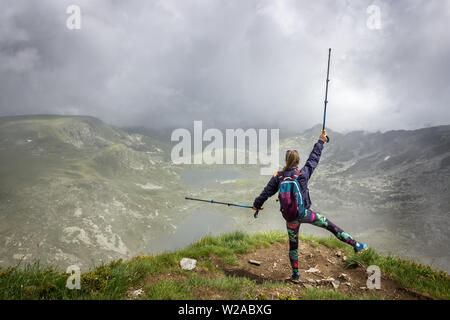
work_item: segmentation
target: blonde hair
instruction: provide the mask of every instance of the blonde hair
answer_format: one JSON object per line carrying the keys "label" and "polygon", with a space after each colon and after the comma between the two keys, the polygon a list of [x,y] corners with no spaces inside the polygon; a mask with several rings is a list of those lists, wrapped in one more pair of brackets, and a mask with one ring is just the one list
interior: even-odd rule
{"label": "blonde hair", "polygon": [[286,152],[285,161],[286,159],[286,164],[282,171],[289,171],[298,166],[300,162],[300,158],[298,153],[297,150],[289,150]]}

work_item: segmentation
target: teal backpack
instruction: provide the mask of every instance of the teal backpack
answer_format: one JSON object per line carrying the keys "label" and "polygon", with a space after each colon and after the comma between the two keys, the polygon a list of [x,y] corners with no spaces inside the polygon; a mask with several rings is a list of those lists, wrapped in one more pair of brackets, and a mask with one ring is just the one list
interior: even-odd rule
{"label": "teal backpack", "polygon": [[280,210],[284,219],[289,222],[302,219],[306,214],[306,209],[303,200],[300,185],[297,179],[301,173],[299,169],[293,176],[289,177],[283,176],[283,172],[279,173],[280,182],[279,185],[279,192],[278,197],[280,204]]}

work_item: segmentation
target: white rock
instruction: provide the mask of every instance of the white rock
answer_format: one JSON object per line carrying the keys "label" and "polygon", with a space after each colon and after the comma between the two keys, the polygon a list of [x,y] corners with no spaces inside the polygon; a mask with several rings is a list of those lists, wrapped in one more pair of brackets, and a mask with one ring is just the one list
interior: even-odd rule
{"label": "white rock", "polygon": [[183,270],[191,270],[195,269],[197,260],[188,258],[184,258],[180,261],[180,265]]}
{"label": "white rock", "polygon": [[331,281],[332,285],[333,285],[334,289],[338,289],[340,284],[340,281],[338,280],[333,280],[335,281]]}
{"label": "white rock", "polygon": [[347,274],[343,273],[339,275],[338,278],[339,279],[344,280],[342,281],[347,281],[347,283],[350,279],[351,281],[351,279]]}
{"label": "white rock", "polygon": [[261,264],[261,262],[256,260],[249,260],[249,263],[255,265],[260,266]]}
{"label": "white rock", "polygon": [[139,296],[143,295],[144,291],[141,289],[139,289],[132,292],[132,294],[133,297],[141,297]]}
{"label": "white rock", "polygon": [[162,186],[156,185],[149,183],[144,184],[146,185],[138,184],[137,183],[135,184],[145,190],[158,190],[163,188]]}
{"label": "white rock", "polygon": [[74,216],[76,217],[80,217],[82,214],[82,210],[81,208],[77,208],[75,211]]}
{"label": "white rock", "polygon": [[307,273],[317,273],[315,272],[319,273],[320,271],[319,269],[312,267],[307,270],[304,271]]}

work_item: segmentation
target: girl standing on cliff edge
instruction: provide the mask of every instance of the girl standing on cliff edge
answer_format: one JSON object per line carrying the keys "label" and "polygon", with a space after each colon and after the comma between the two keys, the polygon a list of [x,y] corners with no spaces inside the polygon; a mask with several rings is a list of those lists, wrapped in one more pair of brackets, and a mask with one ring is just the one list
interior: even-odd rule
{"label": "girl standing on cliff edge", "polygon": [[254,210],[261,210],[264,203],[268,198],[279,192],[280,210],[285,219],[289,238],[289,255],[291,266],[293,271],[291,279],[293,282],[298,283],[300,278],[300,274],[298,270],[298,236],[299,228],[302,223],[308,223],[326,229],[331,232],[340,240],[354,247],[355,253],[360,253],[368,249],[367,245],[357,241],[355,239],[318,212],[314,210],[310,209],[311,203],[307,184],[314,170],[317,166],[319,162],[324,143],[327,141],[326,130],[323,130],[308,159],[302,169],[298,169],[300,158],[297,150],[287,150],[285,159],[286,164],[282,171],[275,173],[259,196],[254,200],[253,207]]}

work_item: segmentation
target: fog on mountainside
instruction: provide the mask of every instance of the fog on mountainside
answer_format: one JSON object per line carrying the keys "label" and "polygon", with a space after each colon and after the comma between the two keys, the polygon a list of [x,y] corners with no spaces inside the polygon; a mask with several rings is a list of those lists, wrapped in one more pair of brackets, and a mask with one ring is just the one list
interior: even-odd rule
{"label": "fog on mountainside", "polygon": [[[186,195],[208,199],[251,204],[270,178],[259,174],[259,166],[245,165],[174,165],[170,160],[171,145],[147,135],[139,129],[118,129],[92,117],[72,116],[22,116],[0,118],[0,244],[0,265],[12,265],[36,259],[64,268],[71,264],[77,264],[86,269],[103,261],[176,249],[185,246],[205,235],[238,230],[251,232],[285,228],[275,197],[267,201],[265,208],[256,221],[249,210],[184,201]],[[446,246],[449,241],[450,125],[407,131],[390,131],[383,133],[352,132],[343,134],[329,130],[330,142],[325,145],[320,163],[310,182],[310,192],[314,207],[350,233],[377,249],[431,265],[437,269],[450,270],[450,260]],[[280,158],[288,148],[300,150],[302,165],[317,140],[321,128],[316,126],[295,136],[282,136],[280,143]],[[328,235],[317,228],[302,225],[301,232]]]}

